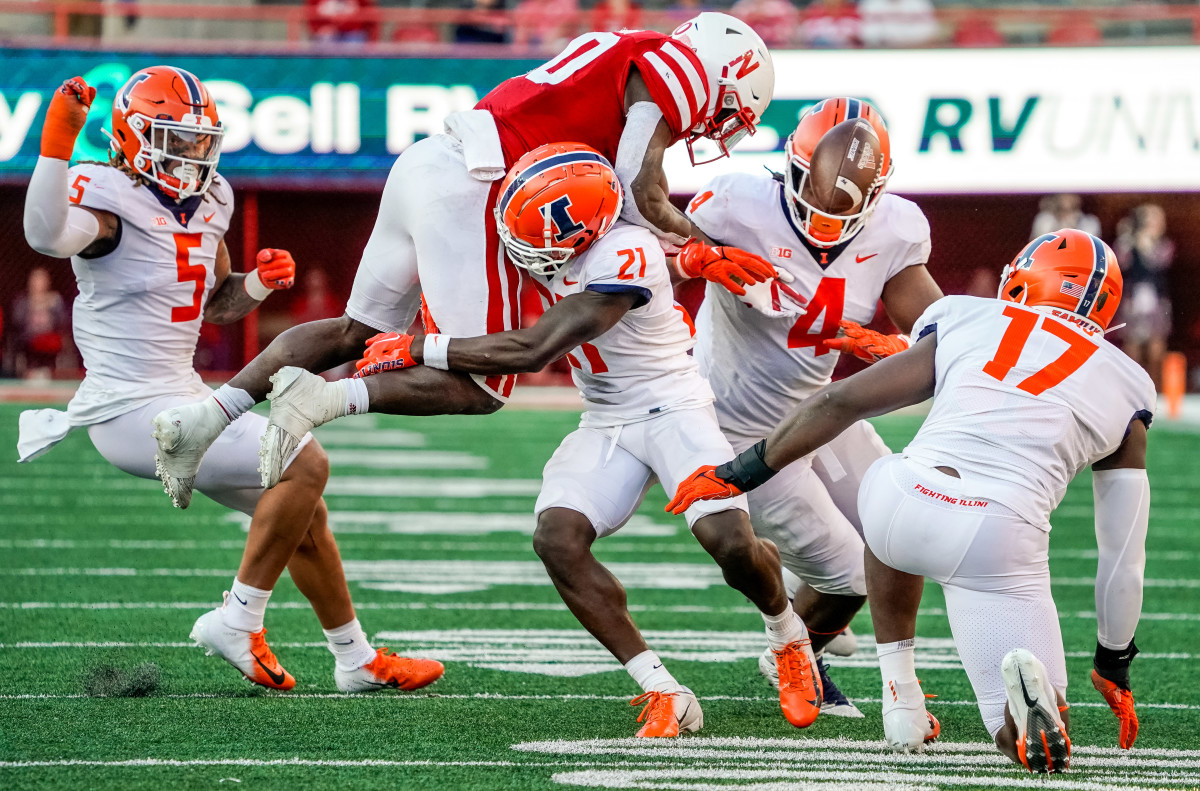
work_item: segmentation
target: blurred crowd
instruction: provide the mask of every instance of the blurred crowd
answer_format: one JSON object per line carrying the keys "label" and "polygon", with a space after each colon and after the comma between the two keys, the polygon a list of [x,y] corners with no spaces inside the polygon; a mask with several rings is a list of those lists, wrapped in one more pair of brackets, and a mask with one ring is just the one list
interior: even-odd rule
{"label": "blurred crowd", "polygon": [[[748,22],[771,47],[801,46],[810,48],[915,47],[952,43],[958,46],[1000,46],[1010,42],[985,10],[957,15],[950,24],[939,24],[932,0],[735,0],[733,4],[686,0],[672,0],[669,5],[653,7],[662,12],[649,21],[642,4],[635,0],[515,0],[464,0],[464,9],[472,12],[470,20],[447,28],[438,25],[396,23],[386,27],[369,14],[377,0],[307,0],[310,39],[322,42],[365,42],[430,43],[448,41],[465,44],[504,44],[556,48],[582,31],[611,31],[652,27],[668,29],[702,11],[720,8]],[[1039,40],[1051,44],[1087,44],[1102,40],[1102,30],[1087,15],[1068,15],[1037,34]],[[1027,33],[1021,33],[1018,43],[1026,43]]]}

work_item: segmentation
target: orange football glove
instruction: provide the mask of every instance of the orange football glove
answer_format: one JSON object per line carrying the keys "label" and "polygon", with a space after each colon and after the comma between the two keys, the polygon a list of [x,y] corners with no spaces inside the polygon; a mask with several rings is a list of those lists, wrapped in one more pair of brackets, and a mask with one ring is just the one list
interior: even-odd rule
{"label": "orange football glove", "polygon": [[256,271],[259,279],[266,288],[273,290],[279,290],[291,288],[294,284],[296,265],[292,255],[286,249],[261,249],[257,255],[257,267]]}
{"label": "orange football glove", "polygon": [[42,156],[68,161],[71,159],[76,140],[86,121],[88,111],[96,95],[96,89],[90,86],[80,76],[65,81],[52,95],[47,111],[42,130],[40,152]]}
{"label": "orange football glove", "polygon": [[722,246],[710,246],[701,242],[692,241],[685,245],[676,256],[676,266],[681,275],[688,278],[700,277],[719,284],[735,295],[745,296],[745,284],[764,282],[776,277],[776,270],[772,265],[758,256],[734,247]]}
{"label": "orange football glove", "polygon": [[848,321],[839,321],[840,332],[838,337],[821,341],[826,347],[845,353],[849,353],[868,363],[873,363],[892,355],[908,349],[912,343],[907,335],[887,335],[867,329],[856,323]]}
{"label": "orange football glove", "polygon": [[417,365],[411,354],[411,347],[415,336],[394,333],[380,333],[367,339],[367,348],[362,359],[356,362],[356,372],[353,378],[361,378],[385,371],[407,368]]}
{"label": "orange football glove", "polygon": [[1130,749],[1136,740],[1139,724],[1134,705],[1134,698],[1132,692],[1105,678],[1093,669],[1091,676],[1093,686],[1104,698],[1119,721],[1119,744],[1122,749]]}
{"label": "orange football glove", "polygon": [[665,511],[676,514],[682,514],[694,503],[701,500],[728,499],[744,493],[735,485],[724,480],[717,475],[715,465],[705,465],[696,470],[678,486],[674,497],[666,507]]}

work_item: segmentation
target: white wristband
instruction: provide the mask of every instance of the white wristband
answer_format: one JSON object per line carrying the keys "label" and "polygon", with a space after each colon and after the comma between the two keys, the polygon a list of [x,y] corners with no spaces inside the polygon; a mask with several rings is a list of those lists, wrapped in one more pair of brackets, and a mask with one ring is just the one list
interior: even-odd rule
{"label": "white wristband", "polygon": [[267,287],[262,281],[257,269],[247,275],[243,282],[245,290],[250,297],[256,301],[260,302],[266,299],[270,295],[272,290]]}
{"label": "white wristband", "polygon": [[439,334],[429,334],[425,336],[423,351],[423,364],[429,367],[440,370],[449,370],[448,351],[450,336]]}

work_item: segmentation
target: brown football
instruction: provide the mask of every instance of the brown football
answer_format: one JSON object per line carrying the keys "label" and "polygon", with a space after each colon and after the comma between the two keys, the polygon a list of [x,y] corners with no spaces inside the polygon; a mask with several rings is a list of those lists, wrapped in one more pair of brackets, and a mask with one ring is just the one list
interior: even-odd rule
{"label": "brown football", "polygon": [[871,186],[880,174],[881,161],[879,140],[870,123],[862,119],[849,119],[836,125],[823,135],[814,149],[810,167],[810,175],[802,197],[823,213],[831,215],[847,215],[861,211],[864,200],[868,197]]}

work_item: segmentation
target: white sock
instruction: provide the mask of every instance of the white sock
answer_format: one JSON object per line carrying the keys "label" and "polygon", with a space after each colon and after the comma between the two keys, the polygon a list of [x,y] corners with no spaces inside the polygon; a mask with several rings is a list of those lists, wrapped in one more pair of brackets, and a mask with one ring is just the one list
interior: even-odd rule
{"label": "white sock", "polygon": [[225,625],[231,628],[251,632],[262,631],[265,612],[272,591],[254,588],[243,583],[235,577],[224,606],[222,619]]}
{"label": "white sock", "polygon": [[650,649],[639,654],[625,664],[625,668],[633,679],[641,688],[645,692],[655,691],[668,692],[679,690],[681,686],[666,669],[659,657]]}
{"label": "white sock", "polygon": [[877,653],[880,664],[881,674],[885,684],[889,681],[895,681],[901,683],[917,680],[915,669],[915,637],[895,642],[877,644]]}
{"label": "white sock", "polygon": [[330,651],[334,654],[338,669],[345,671],[352,671],[372,661],[376,655],[357,618],[344,625],[330,630],[323,630],[328,642]]}
{"label": "white sock", "polygon": [[796,615],[790,601],[782,612],[774,616],[762,614],[770,647],[774,650],[779,650],[790,643],[809,638],[809,634],[802,620]]}
{"label": "white sock", "polygon": [[369,412],[369,400],[365,379],[348,378],[340,380],[334,384],[342,386],[345,398],[344,415],[350,415],[363,414]]}
{"label": "white sock", "polygon": [[220,387],[210,398],[216,403],[227,418],[229,422],[235,420],[253,407],[255,403],[253,397],[245,390],[225,384]]}

